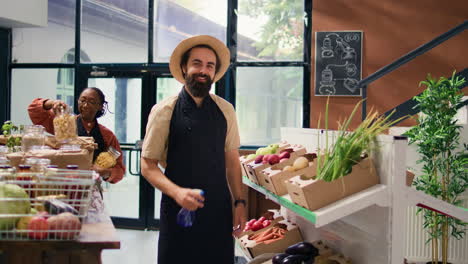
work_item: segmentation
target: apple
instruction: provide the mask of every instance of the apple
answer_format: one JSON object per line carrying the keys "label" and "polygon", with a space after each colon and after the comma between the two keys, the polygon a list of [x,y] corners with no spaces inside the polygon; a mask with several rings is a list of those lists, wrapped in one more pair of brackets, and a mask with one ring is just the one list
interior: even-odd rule
{"label": "apple", "polygon": [[260,221],[256,221],[252,226],[252,231],[256,231],[259,230],[263,228],[263,223]]}
{"label": "apple", "polygon": [[280,159],[278,155],[274,154],[273,154],[269,157],[268,161],[270,165],[272,165],[276,164],[280,162]]}
{"label": "apple", "polygon": [[261,163],[264,157],[264,155],[258,155],[255,159],[254,163],[257,164]]}
{"label": "apple", "polygon": [[290,158],[290,153],[285,151],[285,152],[280,153],[279,158],[281,159],[285,159],[286,157],[286,159]]}
{"label": "apple", "polygon": [[28,234],[31,239],[43,239],[47,238],[48,233],[48,229],[49,229],[47,221],[44,217],[40,216],[35,216],[30,219],[30,220],[28,224],[28,229],[30,230],[29,234]]}
{"label": "apple", "polygon": [[[72,239],[76,236],[79,235],[81,227],[81,223],[78,217],[68,212],[64,212],[66,213],[61,213],[57,215],[50,217],[47,221],[49,229],[56,238],[65,239]],[[56,230],[60,230],[57,232],[52,232]]]}
{"label": "apple", "polygon": [[271,149],[267,147],[263,148],[261,148],[257,149],[256,154],[259,155],[263,155],[270,154]]}
{"label": "apple", "polygon": [[263,226],[264,228],[270,225],[271,223],[271,221],[270,220],[267,220],[263,221]]}
{"label": "apple", "polygon": [[248,160],[256,158],[257,155],[255,154],[251,154],[247,156],[246,159],[248,159]]}
{"label": "apple", "polygon": [[285,148],[287,149],[283,149],[280,154],[284,152],[286,152],[290,153],[294,152],[294,149],[292,148]]}

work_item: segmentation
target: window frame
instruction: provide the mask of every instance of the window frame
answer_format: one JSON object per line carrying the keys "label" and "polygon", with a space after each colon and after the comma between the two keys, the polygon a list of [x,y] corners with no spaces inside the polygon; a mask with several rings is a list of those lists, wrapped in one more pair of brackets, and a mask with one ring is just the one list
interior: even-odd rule
{"label": "window frame", "polygon": [[[231,52],[231,65],[223,78],[216,83],[215,92],[235,106],[236,100],[235,96],[236,92],[236,73],[238,67],[295,67],[302,68],[303,72],[303,114],[302,127],[306,128],[310,127],[310,113],[311,85],[310,81],[311,71],[311,55],[312,9],[312,0],[304,0],[304,11],[305,17],[304,21],[303,46],[304,55],[302,61],[243,62],[237,62],[237,16],[238,0],[227,0],[227,15],[226,44]],[[7,40],[6,48],[0,52],[0,83],[8,88],[1,92],[2,103],[5,107],[0,108],[0,116],[4,120],[8,120],[11,116],[11,84],[10,82],[12,69],[17,68],[31,68],[42,69],[46,68],[73,69],[75,73],[86,67],[96,67],[100,69],[115,70],[122,70],[129,68],[141,70],[168,69],[169,63],[155,63],[153,58],[154,50],[154,12],[155,4],[153,0],[148,1],[148,40],[147,63],[81,63],[81,52],[75,52],[74,63],[19,63],[11,62],[12,47],[11,42],[12,30],[6,30]],[[75,45],[72,49],[81,51],[81,16],[83,0],[76,0],[75,14]],[[74,74],[74,96],[76,97],[79,93],[79,75]],[[242,146],[243,149],[256,148],[260,146]]]}

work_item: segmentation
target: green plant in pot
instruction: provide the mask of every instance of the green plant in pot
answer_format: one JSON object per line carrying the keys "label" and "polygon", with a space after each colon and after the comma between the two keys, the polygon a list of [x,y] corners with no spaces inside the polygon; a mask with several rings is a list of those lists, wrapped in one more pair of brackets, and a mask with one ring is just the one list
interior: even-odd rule
{"label": "green plant in pot", "polygon": [[[461,127],[455,119],[458,109],[462,102],[463,94],[459,91],[466,80],[457,76],[454,72],[451,78],[440,77],[438,80],[428,75],[426,80],[419,84],[428,87],[421,95],[414,97],[421,114],[417,117],[418,124],[406,133],[409,138],[409,143],[417,145],[417,151],[420,155],[418,163],[422,164],[421,174],[417,177],[413,183],[417,190],[423,191],[427,194],[460,207],[461,201],[458,196],[467,190],[468,184],[468,161],[466,148],[460,149],[460,137]],[[424,221],[423,226],[430,236],[427,243],[432,242],[432,263],[439,263],[439,244],[441,247],[442,263],[446,264],[448,259],[449,236],[460,239],[464,236],[467,224],[459,220],[425,209],[419,208],[418,213],[423,212]]]}
{"label": "green plant in pot", "polygon": [[3,125],[2,126],[2,132],[6,139],[7,139],[6,144],[6,145],[9,149],[10,152],[14,152],[16,146],[21,146],[21,137],[14,136],[12,132],[18,131],[22,129],[12,123],[12,121],[5,121]]}

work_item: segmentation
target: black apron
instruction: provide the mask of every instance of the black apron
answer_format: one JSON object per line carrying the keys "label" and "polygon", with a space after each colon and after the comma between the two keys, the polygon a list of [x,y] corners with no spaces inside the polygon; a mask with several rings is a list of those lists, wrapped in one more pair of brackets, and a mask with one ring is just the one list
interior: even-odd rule
{"label": "black apron", "polygon": [[163,194],[161,202],[160,217],[160,231],[158,247],[158,264],[215,263],[230,264],[234,262],[234,248],[232,234],[232,212],[231,199],[226,178],[225,155],[224,149],[227,129],[227,122],[222,112],[209,95],[204,99],[201,107],[197,108],[196,103],[183,88],[177,101],[171,119],[168,143],[167,167],[164,174],[176,184],[182,187],[202,189],[205,193],[205,200],[204,207],[196,211],[196,217],[192,227],[185,228],[178,225],[175,218],[181,208],[173,199]]}

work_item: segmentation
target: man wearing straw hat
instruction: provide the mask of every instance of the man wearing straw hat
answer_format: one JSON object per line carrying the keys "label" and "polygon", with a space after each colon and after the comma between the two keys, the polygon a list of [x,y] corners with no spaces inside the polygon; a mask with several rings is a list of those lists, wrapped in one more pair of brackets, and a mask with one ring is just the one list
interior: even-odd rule
{"label": "man wearing straw hat", "polygon": [[[149,116],[142,151],[141,167],[143,175],[151,184],[162,192],[158,252],[158,264],[187,263],[234,263],[233,227],[242,230],[245,224],[245,203],[242,192],[241,174],[238,151],[240,144],[236,115],[232,105],[218,96],[209,93],[212,84],[217,81],[224,75],[230,64],[230,52],[224,43],[211,36],[201,35],[183,40],[173,51],[170,61],[170,70],[174,78],[184,85],[179,94],[168,98],[154,106]],[[183,227],[177,224],[177,215],[181,208],[196,212],[193,224],[189,227]],[[158,163],[165,168],[164,172],[158,167]]]}

